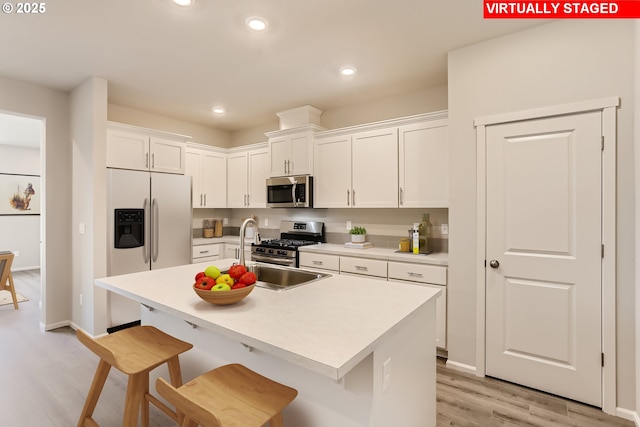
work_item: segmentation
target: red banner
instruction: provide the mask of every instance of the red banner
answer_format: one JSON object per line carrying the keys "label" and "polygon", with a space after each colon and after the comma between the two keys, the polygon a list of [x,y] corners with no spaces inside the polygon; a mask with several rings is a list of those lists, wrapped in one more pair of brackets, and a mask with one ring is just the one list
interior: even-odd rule
{"label": "red banner", "polygon": [[484,0],[484,19],[564,19],[568,18],[575,19],[618,19],[640,18],[640,0],[602,1],[519,1],[511,1]]}

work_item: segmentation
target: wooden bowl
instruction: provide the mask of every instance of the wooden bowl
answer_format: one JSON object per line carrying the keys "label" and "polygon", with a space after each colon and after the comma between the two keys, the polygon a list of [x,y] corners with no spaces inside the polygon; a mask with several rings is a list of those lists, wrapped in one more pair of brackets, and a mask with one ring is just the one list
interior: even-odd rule
{"label": "wooden bowl", "polygon": [[246,297],[255,288],[255,284],[243,288],[228,290],[230,291],[214,291],[198,289],[194,287],[193,288],[197,295],[205,301],[217,305],[228,305],[236,303]]}

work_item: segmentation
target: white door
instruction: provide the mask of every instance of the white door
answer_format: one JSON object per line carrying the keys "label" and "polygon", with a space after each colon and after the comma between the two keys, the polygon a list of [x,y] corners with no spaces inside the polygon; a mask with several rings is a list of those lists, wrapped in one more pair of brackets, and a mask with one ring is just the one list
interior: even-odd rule
{"label": "white door", "polygon": [[249,175],[248,182],[249,191],[248,192],[248,205],[253,208],[266,208],[267,195],[266,188],[266,180],[269,176],[269,154],[268,150],[260,150],[258,151],[250,151],[248,154],[248,162],[249,166],[248,171]]}
{"label": "white door", "polygon": [[597,406],[601,406],[601,260],[601,112],[592,112],[489,126],[486,130],[487,217],[486,230],[486,374]]}
{"label": "white door", "polygon": [[321,208],[346,208],[351,207],[351,136],[347,135],[343,135],[320,139],[315,141],[315,150],[314,207]]}
{"label": "white door", "polygon": [[247,187],[248,181],[247,164],[247,153],[243,152],[230,154],[228,157],[227,166],[227,208],[244,208],[247,204]]}
{"label": "white door", "polygon": [[203,207],[214,208],[223,208],[227,206],[227,162],[226,155],[221,153],[203,151],[202,156],[202,181]]}
{"label": "white door", "polygon": [[386,207],[397,208],[399,199],[398,174],[398,127],[364,132],[352,135],[352,207],[371,208],[382,208]]}

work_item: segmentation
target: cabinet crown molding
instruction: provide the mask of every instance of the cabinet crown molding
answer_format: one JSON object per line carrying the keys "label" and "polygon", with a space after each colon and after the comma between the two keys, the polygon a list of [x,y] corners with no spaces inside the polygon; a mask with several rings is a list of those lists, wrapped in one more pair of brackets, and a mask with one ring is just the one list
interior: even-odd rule
{"label": "cabinet crown molding", "polygon": [[137,126],[118,122],[107,121],[107,125],[108,129],[118,129],[144,133],[153,136],[175,139],[188,140],[192,138],[191,136],[165,131]]}
{"label": "cabinet crown molding", "polygon": [[442,120],[448,118],[448,109],[439,111],[385,120],[335,129],[322,131],[314,135],[315,138],[334,136],[372,130],[397,126],[401,126],[428,121]]}
{"label": "cabinet crown molding", "polygon": [[312,125],[308,125],[292,128],[267,132],[264,134],[269,138],[283,136],[300,133],[307,132],[307,131],[312,132],[321,132],[327,129],[323,127],[318,125],[310,124]]}

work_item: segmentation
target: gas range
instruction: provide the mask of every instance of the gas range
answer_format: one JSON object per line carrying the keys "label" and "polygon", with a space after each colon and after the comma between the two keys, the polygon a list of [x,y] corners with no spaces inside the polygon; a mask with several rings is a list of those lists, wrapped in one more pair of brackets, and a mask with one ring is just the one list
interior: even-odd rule
{"label": "gas range", "polygon": [[324,223],[311,221],[282,221],[280,227],[281,234],[279,239],[264,240],[257,244],[252,244],[251,255],[251,260],[262,262],[295,267],[299,267],[298,247],[320,243],[326,241]]}

